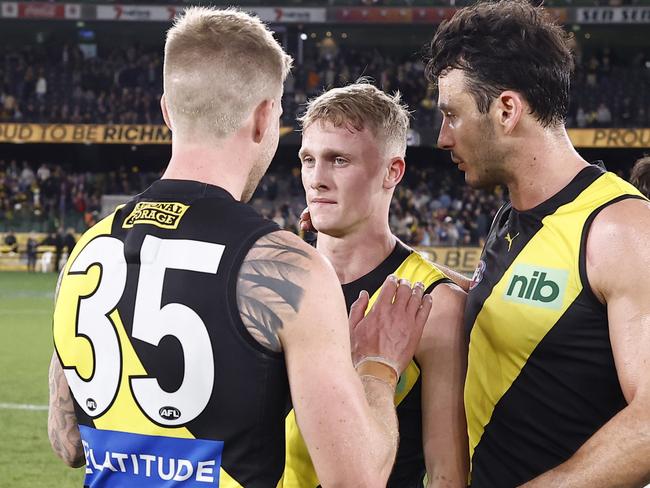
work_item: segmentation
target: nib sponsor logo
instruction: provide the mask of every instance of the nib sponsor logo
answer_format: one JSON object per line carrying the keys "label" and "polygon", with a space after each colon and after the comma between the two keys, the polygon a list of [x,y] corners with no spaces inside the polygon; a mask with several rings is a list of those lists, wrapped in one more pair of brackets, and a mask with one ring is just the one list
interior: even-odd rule
{"label": "nib sponsor logo", "polygon": [[533,266],[525,264],[518,264],[515,268],[509,281],[503,298],[507,301],[545,308],[559,309],[563,306],[564,297],[568,276],[568,271],[560,269],[546,268],[539,266]]}

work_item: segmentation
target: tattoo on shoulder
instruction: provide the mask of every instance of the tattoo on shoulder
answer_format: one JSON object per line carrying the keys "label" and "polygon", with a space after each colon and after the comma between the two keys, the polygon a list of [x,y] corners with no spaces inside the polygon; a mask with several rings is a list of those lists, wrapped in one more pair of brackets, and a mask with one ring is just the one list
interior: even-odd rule
{"label": "tattoo on shoulder", "polygon": [[278,334],[285,321],[298,312],[305,292],[303,281],[307,275],[311,258],[308,252],[293,246],[277,235],[270,234],[260,239],[250,250],[240,269],[237,287],[237,302],[241,317],[248,331],[258,342],[271,350],[278,352],[282,349]]}

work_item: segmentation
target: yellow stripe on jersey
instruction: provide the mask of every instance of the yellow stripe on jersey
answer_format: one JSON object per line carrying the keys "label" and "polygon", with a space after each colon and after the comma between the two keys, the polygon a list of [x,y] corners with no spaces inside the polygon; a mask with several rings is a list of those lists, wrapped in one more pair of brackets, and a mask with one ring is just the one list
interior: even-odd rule
{"label": "yellow stripe on jersey", "polygon": [[[89,379],[93,373],[93,351],[89,341],[85,337],[76,335],[76,326],[79,298],[90,295],[98,288],[101,272],[99,266],[92,266],[86,274],[68,274],[71,265],[82,250],[95,238],[110,235],[115,214],[111,214],[93,227],[83,235],[71,254],[64,269],[65,279],[62,279],[54,313],[53,330],[55,347],[64,368],[76,368],[82,378]],[[145,376],[147,372],[138,357],[124,327],[118,310],[114,310],[108,315],[118,335],[122,356],[122,371],[117,395],[111,407],[102,415],[94,419],[94,424],[97,429],[112,430],[137,434],[163,436],[176,438],[195,439],[190,431],[183,427],[165,427],[155,424],[145,416],[134,400],[130,386],[130,377],[135,376]],[[219,486],[225,488],[244,488],[221,467]]]}
{"label": "yellow stripe on jersey", "polygon": [[[282,481],[282,488],[315,488],[320,484],[305,443],[296,421],[295,413],[292,409],[286,418],[285,425],[286,444],[285,469]],[[446,277],[436,266],[414,250],[392,274],[401,279],[407,279],[412,283],[419,281],[424,284],[425,289]],[[420,370],[416,362],[412,361],[402,374],[396,388],[395,399],[395,406],[399,405],[410,392],[420,376]],[[371,295],[367,311],[369,311],[378,298],[380,290],[379,288]]]}
{"label": "yellow stripe on jersey", "polygon": [[[582,233],[586,220],[595,209],[623,194],[640,194],[632,186],[610,173],[606,173],[591,184],[574,200],[560,207],[552,214],[543,219],[543,227],[534,235],[504,274],[485,302],[473,325],[470,337],[468,370],[465,387],[465,403],[468,420],[471,459],[498,402],[517,378],[532,352],[572,304],[583,288],[579,272],[579,258]],[[534,270],[543,270],[545,279],[553,281],[557,287],[557,299],[550,300],[551,296],[545,296],[546,301],[532,302],[535,293],[532,278],[540,279],[540,271],[533,275]],[[546,288],[545,293],[549,295],[551,288]],[[521,314],[525,306],[525,319]],[[525,327],[521,326],[521,320],[525,320]]]}

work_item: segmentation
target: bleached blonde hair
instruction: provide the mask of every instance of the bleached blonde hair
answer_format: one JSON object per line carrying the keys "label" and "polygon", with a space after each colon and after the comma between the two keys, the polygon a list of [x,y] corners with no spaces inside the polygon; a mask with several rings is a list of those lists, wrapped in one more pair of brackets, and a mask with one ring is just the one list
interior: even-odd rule
{"label": "bleached blonde hair", "polygon": [[387,94],[370,83],[368,79],[362,78],[355,83],[342,87],[329,90],[308,102],[306,111],[299,119],[303,131],[316,122],[322,123],[327,122],[336,127],[346,127],[359,131],[369,129],[377,140],[382,142],[389,153],[391,157],[398,156],[405,157],[410,115],[406,105],[402,104],[399,91],[392,95]]}
{"label": "bleached blonde hair", "polygon": [[166,37],[163,81],[166,106],[174,132],[185,137],[201,137],[210,136],[221,139],[235,132],[258,104],[265,99],[274,99],[282,94],[282,86],[292,63],[292,58],[284,52],[267,27],[258,18],[233,8],[219,10],[212,7],[189,7],[175,20]]}

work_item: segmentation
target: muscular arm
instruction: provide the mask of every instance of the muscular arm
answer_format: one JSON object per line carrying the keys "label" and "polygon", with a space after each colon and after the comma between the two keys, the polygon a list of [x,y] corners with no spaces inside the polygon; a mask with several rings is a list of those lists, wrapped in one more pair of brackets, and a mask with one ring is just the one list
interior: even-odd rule
{"label": "muscular arm", "polygon": [[456,286],[449,284],[440,284],[432,292],[433,306],[428,318],[416,356],[421,369],[422,381],[422,401],[423,443],[428,482],[427,488],[465,487],[467,483],[468,468],[468,442],[463,400],[463,387],[466,373],[467,347],[462,320],[466,294]]}
{"label": "muscular arm", "polygon": [[254,338],[271,349],[284,351],[296,417],[321,483],[328,487],[367,487],[385,486],[396,451],[398,430],[393,402],[394,388],[383,381],[370,377],[360,378],[352,365],[349,328],[342,292],[333,268],[314,250],[291,233],[277,232],[259,239],[246,258],[239,277],[238,298],[241,316]]}
{"label": "muscular arm", "polygon": [[84,465],[85,459],[79,430],[74,410],[72,397],[60,363],[55,352],[52,357],[49,372],[49,401],[48,424],[48,436],[53,450],[67,465],[76,468]]}
{"label": "muscular arm", "polygon": [[261,344],[273,351],[278,352],[282,350],[279,334],[286,322],[294,320],[302,308],[314,255],[299,242],[288,239],[284,232],[276,232],[263,237],[252,247],[245,259],[240,270],[237,287],[237,300],[241,317],[249,333]]}
{"label": "muscular arm", "polygon": [[465,292],[469,292],[469,288],[471,280],[465,276],[458,272],[446,266],[436,263],[436,266],[442,271],[457,285]]}
{"label": "muscular arm", "polygon": [[528,488],[553,486],[578,488],[585,487],[641,487],[650,482],[650,283],[647,274],[650,269],[650,204],[637,200],[625,200],[606,208],[595,218],[587,242],[587,272],[593,291],[607,306],[611,343],[620,384],[628,405],[601,428],[565,463],[524,485]]}
{"label": "muscular arm", "polygon": [[[85,459],[80,434],[69,387],[56,352],[53,352],[49,370],[49,397],[48,420],[48,436],[53,450],[68,466],[79,467],[85,464]],[[58,278],[55,293],[55,302],[58,296],[64,272],[62,269]]]}

